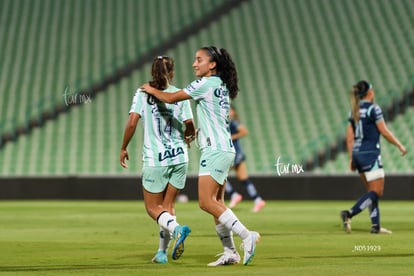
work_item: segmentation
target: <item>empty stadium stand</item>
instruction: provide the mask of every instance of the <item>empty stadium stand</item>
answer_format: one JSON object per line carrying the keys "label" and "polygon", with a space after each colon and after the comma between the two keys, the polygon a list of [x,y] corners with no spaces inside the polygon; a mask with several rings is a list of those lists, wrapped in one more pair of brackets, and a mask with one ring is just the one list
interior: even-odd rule
{"label": "empty stadium stand", "polygon": [[[411,94],[414,83],[414,39],[411,34],[414,27],[414,1],[402,0],[333,1],[321,0],[275,1],[271,0],[249,1],[204,0],[196,1],[177,0],[171,1],[96,0],[52,1],[0,0],[0,41],[2,41],[0,83],[0,176],[71,175],[135,175],[139,171],[142,141],[142,127],[136,134],[129,148],[132,157],[130,169],[126,171],[119,166],[118,155],[124,127],[133,93],[139,85],[149,80],[150,58],[138,65],[141,57],[157,49],[175,58],[176,66],[175,84],[181,88],[194,79],[191,66],[194,53],[200,46],[211,45],[227,48],[232,54],[238,68],[241,92],[234,103],[242,121],[250,129],[250,135],[242,141],[247,157],[249,172],[254,175],[276,175],[275,163],[278,158],[286,163],[306,165],[323,153],[324,162],[314,161],[309,168],[316,174],[349,174],[347,157],[338,141],[344,137],[349,106],[349,90],[354,83],[365,78],[374,84],[377,102],[384,108],[392,106],[393,113],[388,126],[406,144],[412,144],[411,128],[414,124]],[[412,153],[401,159],[397,150],[383,141],[383,158],[387,172],[412,174],[414,161]],[[197,174],[199,152],[192,146],[190,153],[190,174]],[[326,149],[336,145],[336,155],[330,156]],[[103,88],[101,93],[89,94],[91,87]],[[182,32],[191,26],[196,32]],[[394,102],[405,102],[402,109],[400,104]]]}

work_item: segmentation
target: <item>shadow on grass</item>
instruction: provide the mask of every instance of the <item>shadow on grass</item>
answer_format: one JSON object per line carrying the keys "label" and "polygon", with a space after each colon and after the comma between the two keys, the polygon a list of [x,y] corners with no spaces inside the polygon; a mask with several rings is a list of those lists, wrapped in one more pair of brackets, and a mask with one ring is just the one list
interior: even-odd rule
{"label": "shadow on grass", "polygon": [[49,265],[31,265],[23,266],[25,265],[19,266],[0,266],[0,272],[38,272],[45,271],[43,272],[50,271],[66,271],[87,270],[92,270],[125,269],[138,269],[144,266],[145,264],[138,265],[122,264],[104,264],[86,265],[78,264],[58,265],[53,264]]}

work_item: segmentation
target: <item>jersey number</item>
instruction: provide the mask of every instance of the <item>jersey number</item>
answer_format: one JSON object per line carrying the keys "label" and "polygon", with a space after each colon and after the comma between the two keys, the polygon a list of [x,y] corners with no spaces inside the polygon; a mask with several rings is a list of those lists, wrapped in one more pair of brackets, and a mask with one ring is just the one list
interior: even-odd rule
{"label": "jersey number", "polygon": [[358,139],[363,139],[363,127],[362,122],[363,121],[359,120],[355,127],[355,138]]}
{"label": "jersey number", "polygon": [[162,122],[165,121],[160,118],[157,118],[158,126],[159,135],[162,136],[164,132],[165,133],[169,136],[171,136],[172,132],[171,122],[171,118],[168,118],[165,122],[165,126],[163,126]]}

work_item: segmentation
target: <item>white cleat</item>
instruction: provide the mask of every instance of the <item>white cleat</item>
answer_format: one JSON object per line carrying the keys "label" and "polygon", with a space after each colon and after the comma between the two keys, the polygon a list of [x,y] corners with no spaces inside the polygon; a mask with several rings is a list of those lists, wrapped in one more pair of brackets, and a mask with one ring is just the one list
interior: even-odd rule
{"label": "white cleat", "polygon": [[220,256],[219,259],[214,262],[209,263],[208,266],[213,266],[230,265],[239,264],[240,262],[240,256],[237,251],[233,252],[231,250],[227,250],[225,249],[224,253],[217,254],[216,256]]}
{"label": "white cleat", "polygon": [[392,231],[388,229],[381,227],[380,228],[373,226],[371,229],[371,233],[374,234],[392,234]]}
{"label": "white cleat", "polygon": [[259,233],[254,231],[251,231],[249,237],[242,241],[244,242],[242,244],[244,251],[243,265],[247,265],[252,261],[252,257],[253,259],[255,253],[256,245],[260,240],[260,238],[261,238]]}
{"label": "white cleat", "polygon": [[380,233],[383,234],[392,234],[392,231],[388,229],[384,228],[381,227],[380,229]]}

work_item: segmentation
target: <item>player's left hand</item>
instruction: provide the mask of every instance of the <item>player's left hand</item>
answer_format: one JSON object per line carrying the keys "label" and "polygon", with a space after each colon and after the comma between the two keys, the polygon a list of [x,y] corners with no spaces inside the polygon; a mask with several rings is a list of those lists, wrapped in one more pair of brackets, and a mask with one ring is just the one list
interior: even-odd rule
{"label": "player's left hand", "polygon": [[120,163],[123,168],[128,168],[128,166],[125,160],[129,160],[129,155],[127,150],[121,150],[120,157]]}

